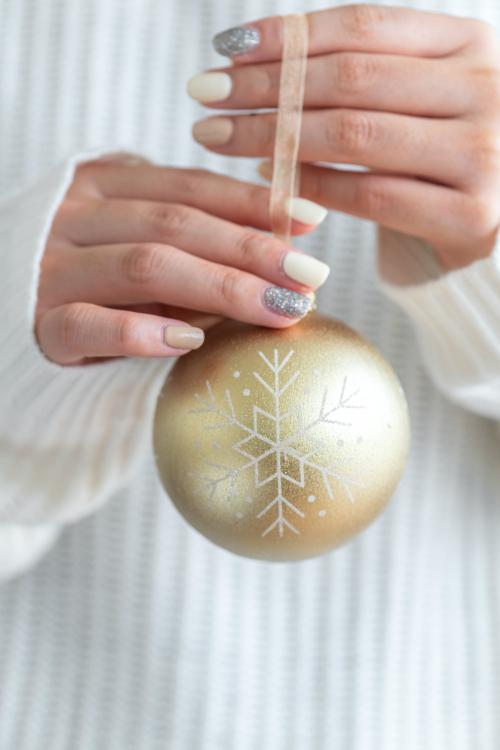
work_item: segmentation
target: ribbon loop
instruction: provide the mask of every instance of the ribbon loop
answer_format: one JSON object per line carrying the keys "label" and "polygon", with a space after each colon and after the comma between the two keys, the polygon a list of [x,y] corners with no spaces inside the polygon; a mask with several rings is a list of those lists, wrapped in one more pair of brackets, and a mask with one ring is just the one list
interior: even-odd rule
{"label": "ribbon loop", "polygon": [[283,49],[277,120],[273,161],[273,176],[271,188],[270,205],[271,227],[274,234],[285,241],[290,241],[291,218],[288,210],[290,199],[297,194],[300,176],[300,168],[298,157],[304,96],[308,49],[308,23],[305,14],[291,14],[283,17]]}

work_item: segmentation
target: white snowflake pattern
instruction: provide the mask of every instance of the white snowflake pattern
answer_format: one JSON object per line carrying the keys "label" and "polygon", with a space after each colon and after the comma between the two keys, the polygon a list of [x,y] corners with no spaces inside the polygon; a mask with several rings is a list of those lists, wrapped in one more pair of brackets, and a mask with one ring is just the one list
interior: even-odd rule
{"label": "white snowflake pattern", "polygon": [[[280,362],[279,350],[274,348],[272,360],[261,351],[257,352],[265,365],[264,376],[254,370],[253,377],[272,398],[273,412],[253,404],[251,424],[247,424],[236,414],[230,390],[226,388],[222,404],[217,401],[210,382],[206,381],[207,396],[195,395],[200,407],[191,411],[195,414],[210,414],[218,419],[206,426],[206,430],[220,430],[231,425],[245,435],[230,447],[246,460],[240,466],[232,467],[207,459],[205,463],[218,475],[198,474],[199,478],[209,489],[210,501],[225,485],[226,499],[231,502],[238,480],[244,471],[253,471],[256,491],[273,482],[272,499],[257,514],[258,520],[272,515],[273,519],[262,532],[263,538],[276,529],[281,538],[287,530],[296,534],[300,533],[290,519],[296,516],[304,519],[305,513],[286,496],[287,484],[306,489],[306,470],[318,472],[329,499],[334,500],[334,484],[338,483],[343,489],[350,501],[354,501],[351,487],[361,484],[341,470],[342,460],[325,466],[316,456],[325,445],[312,431],[320,425],[350,427],[352,423],[339,418],[343,412],[364,407],[353,402],[359,391],[355,390],[348,394],[347,377],[343,379],[339,394],[333,405],[328,406],[328,387],[324,388],[318,414],[314,419],[304,422],[303,410],[300,405],[283,411],[282,400],[284,395],[300,376],[300,371],[296,370],[285,379],[283,373],[292,359],[294,351],[290,349]],[[284,422],[291,417],[297,418],[298,426],[291,430],[284,429]],[[305,438],[310,448],[305,452],[294,446]],[[248,504],[255,505],[255,498],[246,497]],[[262,429],[260,420],[267,420],[266,430]],[[289,469],[292,465],[297,469],[294,473]],[[319,516],[323,517],[326,512],[320,511]]]}

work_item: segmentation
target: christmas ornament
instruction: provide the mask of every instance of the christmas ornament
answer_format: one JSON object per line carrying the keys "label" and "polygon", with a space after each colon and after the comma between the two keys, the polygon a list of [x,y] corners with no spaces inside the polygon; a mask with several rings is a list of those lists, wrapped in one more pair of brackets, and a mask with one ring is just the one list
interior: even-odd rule
{"label": "christmas ornament", "polygon": [[[155,417],[154,442],[158,469],[166,491],[184,518],[209,539],[234,553],[266,560],[297,560],[318,555],[340,545],[369,524],[377,516],[396,487],[404,467],[409,445],[409,418],[404,394],[392,368],[368,342],[342,323],[314,314],[292,327],[278,330],[254,327],[228,320],[209,331],[203,347],[178,360],[168,377],[159,400]],[[302,14],[283,18],[283,54],[270,207],[273,233],[289,242],[291,219],[286,209],[289,198],[297,192],[297,159],[307,56],[307,20]]]}
{"label": "christmas ornament", "polygon": [[238,554],[269,560],[295,560],[317,555],[338,546],[369,524],[383,508],[401,476],[408,450],[409,424],[405,398],[396,375],[384,358],[365,340],[342,323],[314,314],[295,326],[279,331],[226,321],[211,329],[202,348],[179,360],[168,377],[157,407],[154,437],[159,472],[169,496],[186,520],[212,541]]}

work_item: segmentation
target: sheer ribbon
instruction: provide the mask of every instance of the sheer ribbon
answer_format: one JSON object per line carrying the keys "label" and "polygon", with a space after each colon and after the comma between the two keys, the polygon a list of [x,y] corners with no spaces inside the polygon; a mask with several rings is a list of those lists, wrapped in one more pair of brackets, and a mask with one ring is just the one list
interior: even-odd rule
{"label": "sheer ribbon", "polygon": [[305,14],[291,14],[283,17],[283,46],[278,108],[273,163],[273,176],[271,188],[270,205],[271,229],[276,236],[288,242],[290,238],[291,220],[288,209],[290,200],[298,193],[300,178],[300,166],[298,158],[308,52],[308,23]]}

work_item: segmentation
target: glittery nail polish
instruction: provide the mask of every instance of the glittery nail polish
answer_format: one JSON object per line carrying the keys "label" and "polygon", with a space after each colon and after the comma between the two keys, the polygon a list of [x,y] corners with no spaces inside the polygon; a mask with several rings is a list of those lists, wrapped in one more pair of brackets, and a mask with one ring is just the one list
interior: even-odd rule
{"label": "glittery nail polish", "polygon": [[286,288],[276,286],[266,287],[264,294],[264,303],[267,308],[273,312],[289,318],[300,318],[305,316],[311,309],[311,299],[307,296]]}
{"label": "glittery nail polish", "polygon": [[230,28],[215,35],[213,39],[213,45],[216,51],[220,54],[227,57],[234,57],[248,53],[258,47],[260,43],[260,33],[258,29],[244,26]]}

